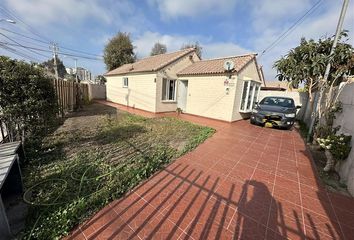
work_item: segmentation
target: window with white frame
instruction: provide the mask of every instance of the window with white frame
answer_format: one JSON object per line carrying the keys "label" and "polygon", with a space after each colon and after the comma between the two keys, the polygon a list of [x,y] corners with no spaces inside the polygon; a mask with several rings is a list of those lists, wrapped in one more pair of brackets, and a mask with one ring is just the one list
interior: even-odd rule
{"label": "window with white frame", "polygon": [[129,82],[128,77],[123,77],[123,86],[124,88],[128,88]]}
{"label": "window with white frame", "polygon": [[175,101],[176,95],[176,80],[171,79],[163,78],[162,85],[162,100],[167,101]]}
{"label": "window with white frame", "polygon": [[242,94],[241,98],[240,107],[239,111],[244,113],[251,112],[254,106],[254,105],[258,100],[258,99],[260,88],[261,87],[260,83],[252,80],[245,80],[243,83]]}

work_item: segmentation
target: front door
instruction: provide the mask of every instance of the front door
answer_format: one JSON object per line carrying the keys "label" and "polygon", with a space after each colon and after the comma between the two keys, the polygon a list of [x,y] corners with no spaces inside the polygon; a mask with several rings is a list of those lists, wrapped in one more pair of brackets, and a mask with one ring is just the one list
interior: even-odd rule
{"label": "front door", "polygon": [[187,99],[188,87],[188,80],[179,80],[178,91],[177,105],[184,113],[186,110]]}

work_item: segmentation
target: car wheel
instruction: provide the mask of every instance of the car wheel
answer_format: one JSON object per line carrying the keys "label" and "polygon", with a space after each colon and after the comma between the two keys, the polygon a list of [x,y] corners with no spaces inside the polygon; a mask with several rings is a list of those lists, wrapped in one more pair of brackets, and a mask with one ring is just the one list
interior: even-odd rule
{"label": "car wheel", "polygon": [[291,130],[291,129],[293,126],[294,125],[290,125],[284,128],[287,130]]}
{"label": "car wheel", "polygon": [[250,118],[250,122],[253,126],[254,125],[256,124],[255,120],[251,119]]}

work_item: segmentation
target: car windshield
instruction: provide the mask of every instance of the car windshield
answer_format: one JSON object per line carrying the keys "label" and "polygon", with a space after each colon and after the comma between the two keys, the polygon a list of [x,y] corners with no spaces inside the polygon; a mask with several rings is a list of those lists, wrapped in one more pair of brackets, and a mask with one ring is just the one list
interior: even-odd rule
{"label": "car windshield", "polygon": [[282,107],[293,108],[295,107],[294,100],[289,98],[275,97],[265,97],[260,103],[260,105],[264,105],[277,106]]}

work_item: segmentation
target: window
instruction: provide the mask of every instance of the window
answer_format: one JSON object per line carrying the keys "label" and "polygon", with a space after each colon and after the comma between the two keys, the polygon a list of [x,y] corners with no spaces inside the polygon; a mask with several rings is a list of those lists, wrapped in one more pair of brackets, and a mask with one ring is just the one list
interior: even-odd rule
{"label": "window", "polygon": [[295,104],[293,100],[294,99],[279,97],[266,97],[259,103],[263,105],[277,106],[289,108],[295,108]]}
{"label": "window", "polygon": [[123,88],[128,88],[129,82],[128,78],[127,77],[123,77]]}
{"label": "window", "polygon": [[243,82],[242,98],[241,96],[240,110],[238,111],[248,113],[246,112],[251,112],[253,108],[255,103],[257,102],[260,89],[260,83],[256,82],[252,80],[247,80]]}
{"label": "window", "polygon": [[162,87],[162,100],[169,101],[175,101],[176,85],[176,80],[174,80],[163,78]]}

